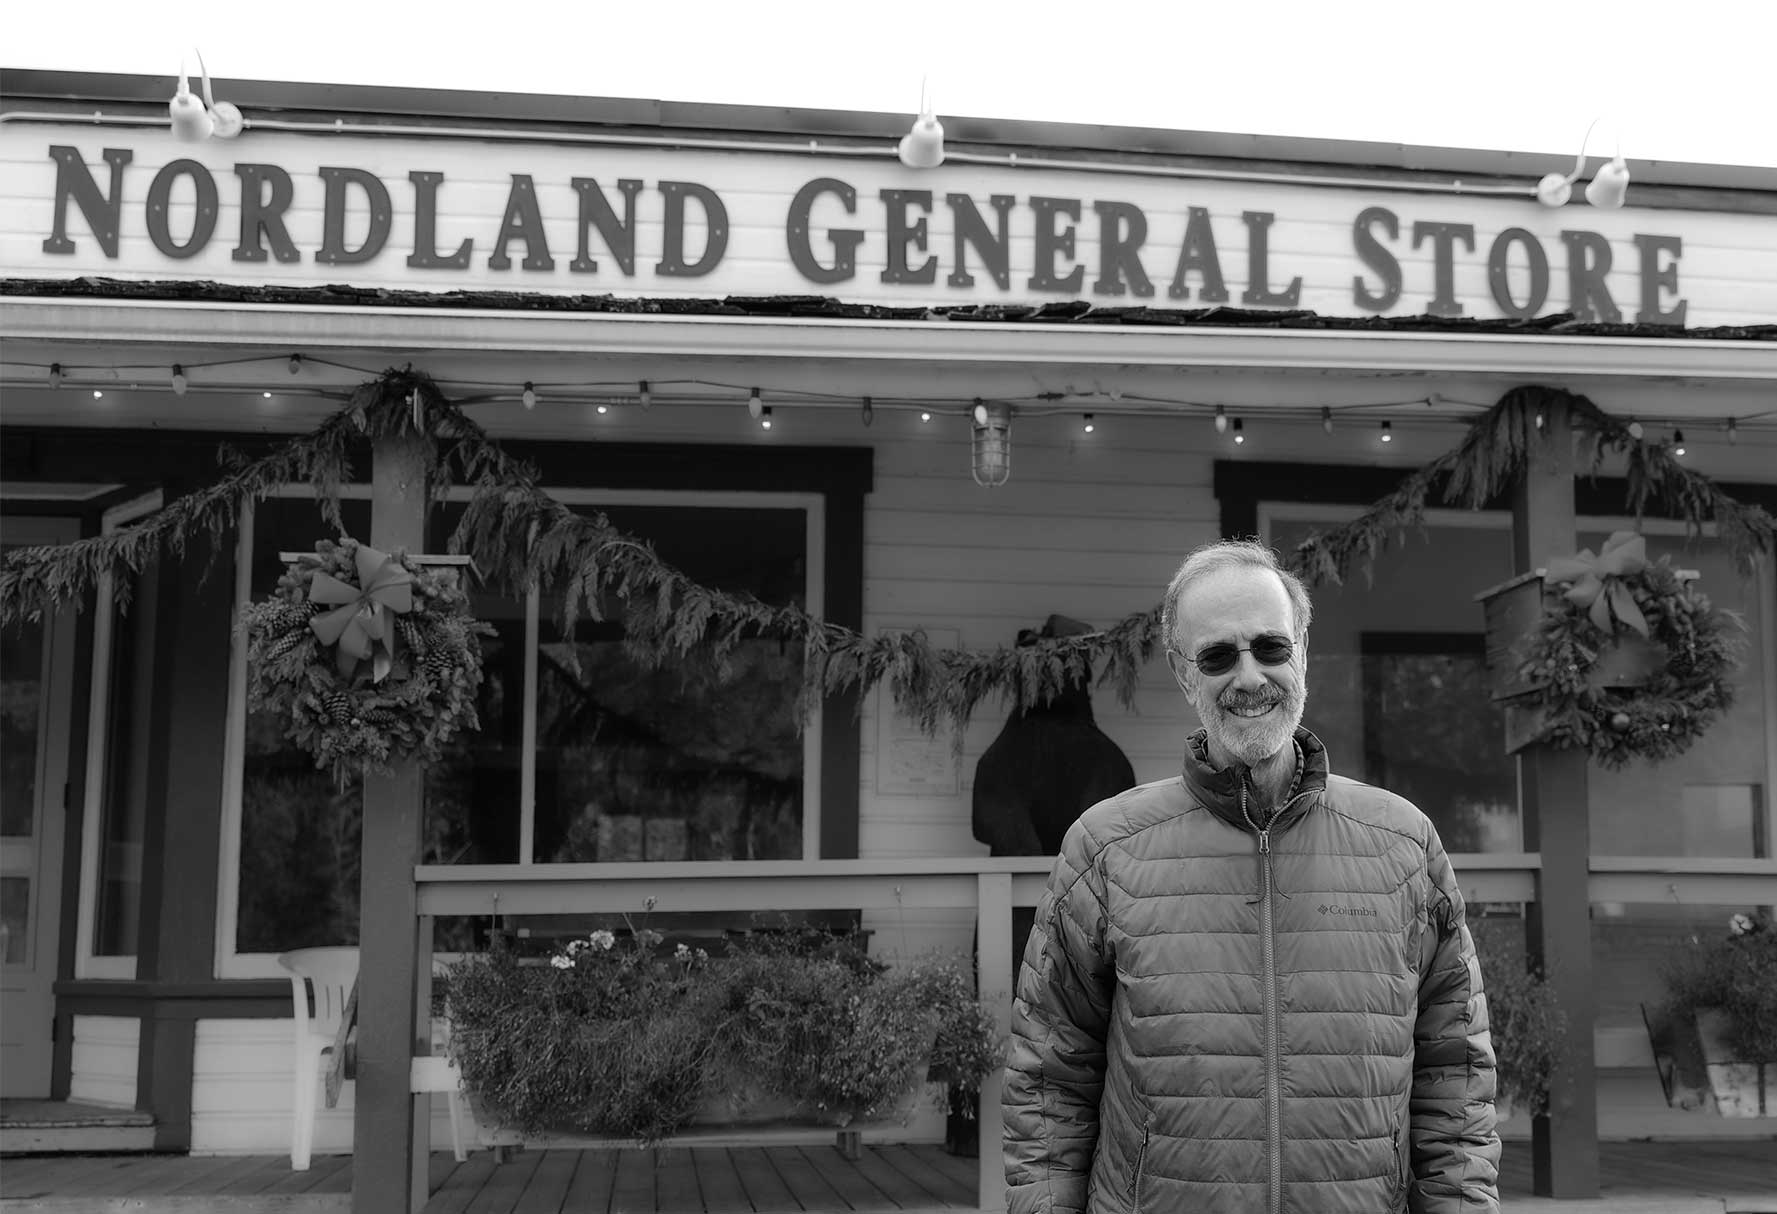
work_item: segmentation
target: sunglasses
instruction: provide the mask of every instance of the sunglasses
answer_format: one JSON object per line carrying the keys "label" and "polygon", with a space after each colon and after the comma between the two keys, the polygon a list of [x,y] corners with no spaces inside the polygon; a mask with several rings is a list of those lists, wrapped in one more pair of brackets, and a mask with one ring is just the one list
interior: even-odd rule
{"label": "sunglasses", "polygon": [[1210,676],[1225,674],[1237,665],[1241,653],[1249,651],[1262,666],[1280,666],[1290,661],[1294,651],[1292,639],[1280,634],[1265,634],[1254,639],[1249,647],[1239,647],[1227,642],[1212,643],[1200,649],[1194,658],[1179,654],[1182,659],[1195,665],[1202,674]]}

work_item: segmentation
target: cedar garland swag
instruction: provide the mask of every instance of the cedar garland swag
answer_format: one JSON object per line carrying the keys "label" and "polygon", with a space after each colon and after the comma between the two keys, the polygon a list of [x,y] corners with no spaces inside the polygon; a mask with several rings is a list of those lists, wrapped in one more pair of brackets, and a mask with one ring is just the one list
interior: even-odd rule
{"label": "cedar garland swag", "polygon": [[[930,734],[949,724],[959,735],[978,705],[990,695],[1021,709],[1044,704],[1098,666],[1097,684],[1131,704],[1141,670],[1160,643],[1158,604],[1096,632],[988,650],[934,648],[919,631],[867,637],[804,612],[702,587],[659,559],[648,544],[619,532],[602,514],[579,515],[545,494],[530,468],[507,454],[424,374],[406,367],[359,386],[344,406],[315,429],[251,463],[224,448],[219,480],[129,527],[69,544],[11,549],[0,569],[0,622],[37,618],[60,604],[81,604],[105,570],[137,570],[163,547],[178,558],[199,531],[219,541],[245,506],[290,483],[309,481],[330,524],[339,528],[339,489],[352,478],[352,457],[366,439],[413,432],[430,438],[430,482],[439,498],[453,484],[469,485],[472,494],[449,550],[470,554],[492,582],[514,591],[534,581],[560,590],[564,630],[583,614],[598,619],[610,603],[621,603],[629,647],[644,660],[661,661],[698,651],[722,667],[740,639],[764,635],[806,645],[804,708],[828,693],[885,685],[899,708]],[[1587,399],[1558,389],[1518,387],[1472,423],[1460,444],[1413,474],[1354,520],[1301,542],[1285,562],[1311,584],[1343,580],[1357,565],[1367,568],[1397,534],[1420,522],[1433,499],[1477,509],[1508,486],[1524,467],[1539,403],[1564,399],[1588,446],[1582,463],[1595,473],[1608,453],[1626,458],[1627,510],[1639,518],[1656,501],[1677,513],[1693,536],[1712,523],[1741,568],[1773,546],[1774,518],[1760,507],[1740,504],[1656,443],[1644,443]],[[129,582],[120,576],[114,583],[121,602]]]}

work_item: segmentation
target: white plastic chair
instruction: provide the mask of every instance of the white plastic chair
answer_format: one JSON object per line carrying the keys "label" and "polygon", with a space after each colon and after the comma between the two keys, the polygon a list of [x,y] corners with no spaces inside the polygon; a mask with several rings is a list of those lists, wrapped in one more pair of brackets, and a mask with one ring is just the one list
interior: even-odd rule
{"label": "white plastic chair", "polygon": [[[293,1170],[308,1170],[311,1161],[318,1092],[330,1062],[334,1044],[359,967],[359,949],[350,946],[305,948],[288,951],[278,957],[279,964],[290,972],[294,1018],[292,1126],[290,1156]],[[461,1092],[453,1089],[447,1092],[455,1159],[460,1162],[468,1159],[463,1143],[463,1112]]]}

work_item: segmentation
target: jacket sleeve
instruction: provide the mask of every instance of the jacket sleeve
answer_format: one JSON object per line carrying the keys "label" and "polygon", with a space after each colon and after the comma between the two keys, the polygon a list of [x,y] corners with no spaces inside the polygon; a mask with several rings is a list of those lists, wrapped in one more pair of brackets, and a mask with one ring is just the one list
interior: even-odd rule
{"label": "jacket sleeve", "polygon": [[1099,854],[1084,820],[1069,828],[1035,918],[1020,968],[1003,1094],[1004,1136],[1008,1214],[1071,1214],[1085,1210],[1088,1181],[1099,1133],[1099,1104],[1105,1078],[1106,1046],[1114,981],[1106,946],[1106,900]]}
{"label": "jacket sleeve", "polygon": [[1501,1147],[1495,1122],[1496,1066],[1479,963],[1453,869],[1436,833],[1428,824],[1429,918],[1422,947],[1410,1127],[1413,1180],[1410,1192],[1411,1214],[1496,1214],[1500,1210],[1497,1183]]}

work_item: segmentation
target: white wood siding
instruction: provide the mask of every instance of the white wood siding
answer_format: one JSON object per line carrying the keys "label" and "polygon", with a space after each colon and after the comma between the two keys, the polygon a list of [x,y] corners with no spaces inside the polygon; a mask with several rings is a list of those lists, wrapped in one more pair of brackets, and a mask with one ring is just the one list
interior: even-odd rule
{"label": "white wood siding", "polygon": [[71,1074],[69,1100],[132,1110],[136,1106],[139,1048],[141,1021],[133,1017],[77,1015],[72,1018]]}
{"label": "white wood siding", "polygon": [[[207,1155],[288,1152],[291,1130],[293,1020],[265,1019],[200,1019],[196,1025],[192,1096],[192,1154]],[[318,1098],[313,1151],[316,1155],[348,1153],[352,1150],[355,1082],[345,1083],[337,1106],[329,1110],[323,1097]],[[450,1123],[445,1095],[434,1094],[430,1128],[433,1150],[450,1150]]]}

